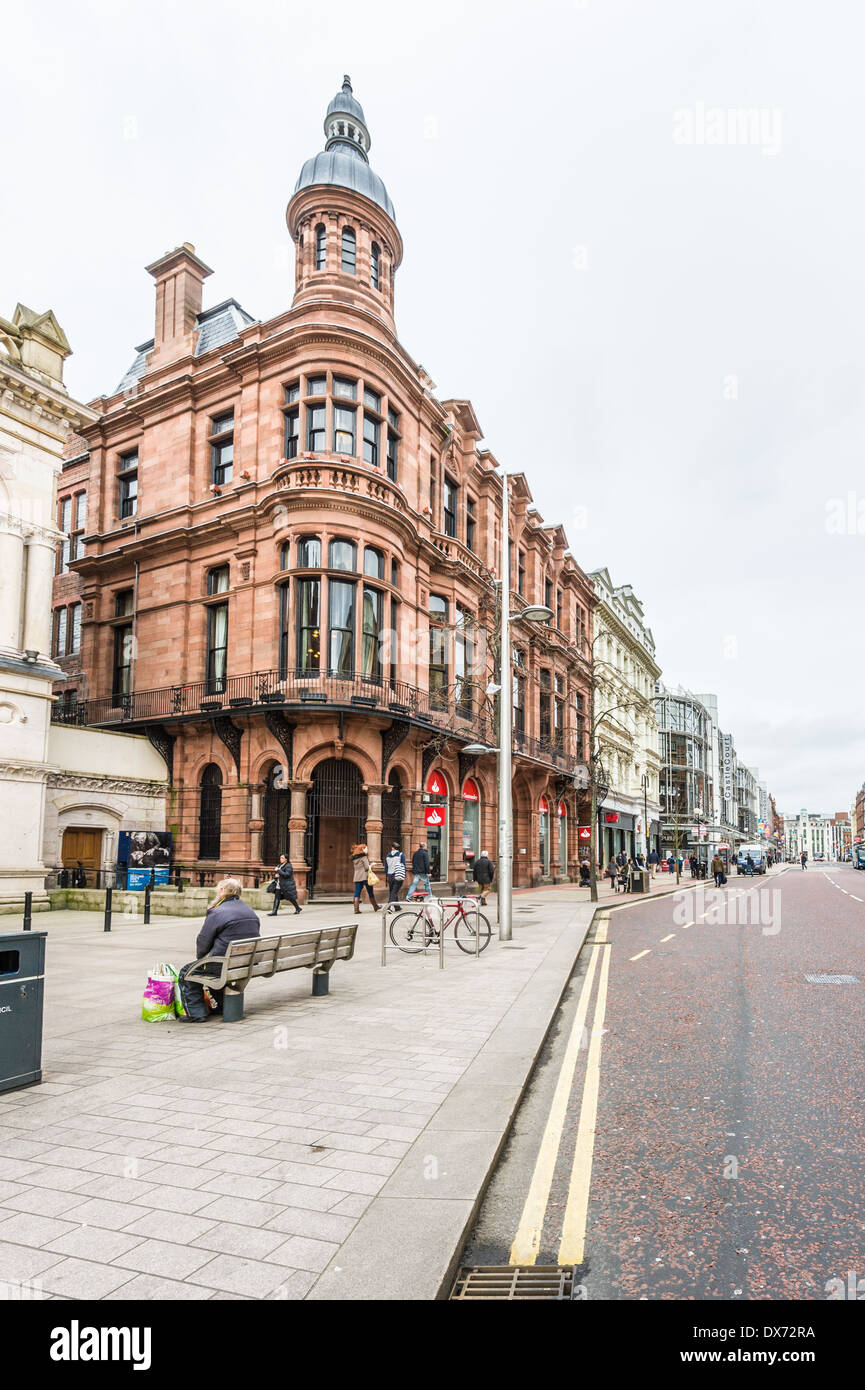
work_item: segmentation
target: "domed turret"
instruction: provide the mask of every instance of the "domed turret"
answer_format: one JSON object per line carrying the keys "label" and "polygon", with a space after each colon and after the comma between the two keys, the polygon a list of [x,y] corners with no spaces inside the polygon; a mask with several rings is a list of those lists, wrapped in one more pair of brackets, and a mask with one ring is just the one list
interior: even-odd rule
{"label": "domed turret", "polygon": [[325,149],[304,163],[287,211],[288,228],[298,247],[295,304],[303,297],[321,297],[329,290],[332,298],[371,305],[392,324],[393,312],[393,273],[402,259],[402,244],[395,221],[394,208],[382,179],[370,168],[368,157],[371,140],[362,106],[353,93],[350,77],[345,76],[342,87],[328,104],[324,122]]}
{"label": "domed turret", "polygon": [[325,150],[305,162],[295,187],[294,193],[311,186],[334,185],[351,189],[374,201],[395,221],[395,212],[383,181],[369,166],[368,155],[371,141],[362,106],[353,94],[350,78],[346,75],[341,89],[329,104],[324,122]]}

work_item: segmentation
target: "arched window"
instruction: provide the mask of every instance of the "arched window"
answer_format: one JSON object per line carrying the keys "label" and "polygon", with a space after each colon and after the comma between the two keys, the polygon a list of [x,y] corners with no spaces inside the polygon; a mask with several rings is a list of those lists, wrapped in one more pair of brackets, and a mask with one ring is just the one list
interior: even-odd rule
{"label": "arched window", "polygon": [[330,542],[329,551],[329,568],[354,572],[356,569],[356,546],[354,542],[343,539],[335,539]]}
{"label": "arched window", "polygon": [[364,552],[364,573],[368,576],[375,579],[384,580],[385,567],[384,554],[376,548],[367,546]]}
{"label": "arched window", "polygon": [[373,241],[371,248],[370,278],[372,287],[379,289],[380,285],[379,267],[380,265],[380,249],[378,243]]}
{"label": "arched window", "polygon": [[342,234],[342,249],[341,266],[344,273],[356,274],[356,236],[354,230],[349,227],[344,227]]}
{"label": "arched window", "polygon": [[200,786],[199,847],[199,860],[216,860],[220,859],[221,827],[222,774],[218,766],[210,763],[203,771]]}
{"label": "arched window", "polygon": [[315,269],[320,270],[324,269],[326,264],[326,229],[323,223],[319,223],[316,227],[315,232]]}
{"label": "arched window", "polygon": [[319,568],[321,563],[321,540],[316,537],[301,537],[297,544],[297,567],[302,568]]}

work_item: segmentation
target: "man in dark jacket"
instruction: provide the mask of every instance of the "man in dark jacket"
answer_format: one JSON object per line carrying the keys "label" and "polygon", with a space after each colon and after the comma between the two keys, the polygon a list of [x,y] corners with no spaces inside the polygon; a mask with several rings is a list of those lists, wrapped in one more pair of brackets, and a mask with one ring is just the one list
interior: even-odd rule
{"label": "man in dark jacket", "polygon": [[474,878],[479,886],[480,903],[486,904],[487,898],[494,876],[495,869],[485,850],[482,850],[480,855],[474,864],[473,869]]}
{"label": "man in dark jacket", "polygon": [[[241,898],[242,884],[236,880],[226,878],[217,887],[217,898],[207,911],[204,922],[196,940],[196,957],[198,961],[207,956],[223,956],[231,941],[255,939],[260,936],[260,922],[257,913]],[[196,983],[183,980],[184,971],[191,967],[182,967],[180,976],[183,981],[181,993],[189,1021],[204,1021],[208,1014],[199,1017],[204,999],[202,987]],[[210,990],[217,1003],[217,1012],[222,1012],[224,990]]]}
{"label": "man in dark jacket", "polygon": [[412,858],[412,864],[413,880],[406,895],[406,900],[411,899],[415,892],[416,885],[420,883],[421,887],[426,895],[431,896],[431,891],[429,875],[430,871],[430,860],[428,850],[423,843],[419,842]]}

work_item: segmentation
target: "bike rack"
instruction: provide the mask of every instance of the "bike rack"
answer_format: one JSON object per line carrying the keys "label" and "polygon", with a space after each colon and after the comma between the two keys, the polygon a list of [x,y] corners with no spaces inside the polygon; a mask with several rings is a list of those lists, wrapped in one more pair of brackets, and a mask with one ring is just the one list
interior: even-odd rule
{"label": "bike rack", "polygon": [[[480,960],[480,897],[438,898],[434,896],[427,897],[407,899],[404,903],[383,903],[382,920],[382,966],[387,966],[387,950],[399,950],[403,955],[408,954],[399,947],[388,943],[389,918],[410,904],[424,906],[427,910],[432,909],[438,911],[438,941],[439,969],[444,969],[444,944],[445,932],[442,927],[444,909],[462,903],[464,911],[473,910],[475,914],[475,959]],[[422,955],[436,946],[432,942],[430,945],[424,944],[416,954]]]}

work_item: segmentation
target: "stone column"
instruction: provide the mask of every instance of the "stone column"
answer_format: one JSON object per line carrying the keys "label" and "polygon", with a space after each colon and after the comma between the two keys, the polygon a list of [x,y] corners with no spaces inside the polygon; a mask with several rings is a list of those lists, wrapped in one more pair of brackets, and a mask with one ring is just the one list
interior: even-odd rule
{"label": "stone column", "polygon": [[51,636],[53,576],[56,554],[56,545],[54,541],[42,536],[31,536],[27,543],[26,590],[25,594],[23,650],[33,650],[44,656],[50,656]]}
{"label": "stone column", "polygon": [[[0,520],[0,648],[10,649],[16,653],[21,651],[21,618],[24,560],[24,538],[13,520]],[[47,607],[50,618],[51,603],[50,588]]]}
{"label": "stone column", "polygon": [[367,817],[365,823],[365,831],[368,855],[371,865],[376,872],[384,869],[381,856],[381,838],[383,826],[382,817],[382,795],[388,789],[382,784],[366,784],[364,788],[367,794]]}
{"label": "stone column", "polygon": [[288,857],[294,868],[299,894],[306,893],[309,873],[311,866],[306,863],[304,842],[307,826],[306,803],[307,792],[313,785],[311,781],[303,780],[294,780],[289,783],[291,797],[289,827],[289,848]]}
{"label": "stone column", "polygon": [[414,851],[413,838],[413,807],[414,795],[411,790],[401,792],[401,822],[400,826],[402,849],[406,859],[407,866],[410,865],[412,855]]}

